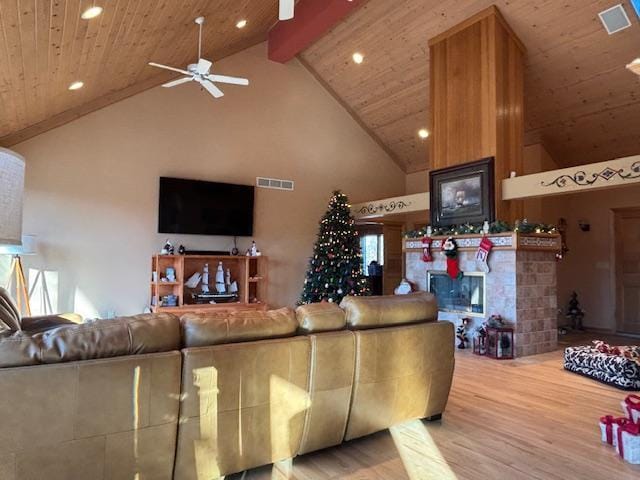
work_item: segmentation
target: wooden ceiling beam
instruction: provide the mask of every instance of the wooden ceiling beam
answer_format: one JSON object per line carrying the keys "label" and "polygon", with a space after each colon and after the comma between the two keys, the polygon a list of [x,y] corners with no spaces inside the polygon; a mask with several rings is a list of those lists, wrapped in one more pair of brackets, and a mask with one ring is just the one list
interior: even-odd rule
{"label": "wooden ceiling beam", "polygon": [[300,0],[296,6],[295,17],[291,20],[278,22],[269,33],[269,59],[281,63],[286,63],[319,39],[334,26],[367,1],[365,0]]}

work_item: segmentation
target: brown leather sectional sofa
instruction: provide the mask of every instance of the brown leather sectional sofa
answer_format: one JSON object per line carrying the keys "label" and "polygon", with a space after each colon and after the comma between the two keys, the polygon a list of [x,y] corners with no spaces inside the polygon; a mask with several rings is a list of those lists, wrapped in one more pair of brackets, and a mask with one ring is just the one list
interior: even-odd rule
{"label": "brown leather sectional sofa", "polygon": [[186,315],[181,319],[165,314],[139,316],[69,325],[66,319],[22,323],[30,329],[0,331],[0,410],[4,413],[0,428],[0,480],[44,479],[49,480],[146,480],[150,479],[209,480],[331,446],[384,429],[406,420],[439,416],[445,409],[454,367],[454,336],[452,323],[436,322],[437,308],[431,294],[414,294],[408,296],[345,298],[341,306],[319,304],[268,312],[241,312],[234,314]]}

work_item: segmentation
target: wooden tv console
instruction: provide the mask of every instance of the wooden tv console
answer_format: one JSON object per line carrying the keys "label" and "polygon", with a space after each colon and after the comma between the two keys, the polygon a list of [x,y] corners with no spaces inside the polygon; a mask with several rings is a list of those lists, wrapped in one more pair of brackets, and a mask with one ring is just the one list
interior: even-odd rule
{"label": "wooden tv console", "polygon": [[[212,256],[196,255],[154,255],[152,259],[152,269],[150,285],[150,307],[153,312],[166,312],[178,314],[194,312],[218,312],[244,310],[267,310],[266,298],[267,288],[267,258],[263,256],[250,257],[246,256],[216,255]],[[205,264],[209,264],[209,283],[211,292],[215,292],[215,275],[219,262],[222,262],[224,270],[230,269],[231,281],[237,281],[239,298],[237,302],[223,303],[206,303],[202,304],[194,303],[192,293],[200,291],[200,285],[195,289],[189,289],[185,284],[194,273],[203,271]],[[162,298],[168,295],[175,295],[178,299],[178,306],[169,306],[163,305]],[[167,268],[175,268],[176,282],[164,282],[160,279],[166,276]]]}

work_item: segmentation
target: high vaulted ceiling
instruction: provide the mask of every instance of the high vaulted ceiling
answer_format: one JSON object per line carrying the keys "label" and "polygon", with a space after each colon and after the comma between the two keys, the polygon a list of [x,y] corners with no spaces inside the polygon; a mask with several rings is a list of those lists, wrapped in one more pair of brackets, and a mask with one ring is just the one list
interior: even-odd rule
{"label": "high vaulted ceiling", "polygon": [[[428,142],[419,138],[416,131],[429,125],[429,63],[428,40],[490,5],[495,3],[527,48],[525,83],[526,143],[542,143],[558,163],[565,165],[588,163],[640,153],[640,81],[623,66],[640,55],[640,24],[627,0],[623,2],[634,26],[608,37],[596,15],[619,0],[370,0],[300,55],[302,60],[407,172],[429,168]],[[276,22],[278,0],[0,0],[0,146],[9,146],[89,112],[166,81],[175,75],[146,66],[148,60],[183,67],[196,59],[197,29],[193,21],[196,15],[206,16],[203,56],[216,60],[265,40],[269,30]],[[80,13],[95,3],[105,7],[103,15],[88,21],[80,19]],[[350,58],[355,51],[365,54],[364,64],[355,65]],[[75,80],[83,80],[85,88],[72,92],[66,88]],[[248,26],[241,31],[234,26],[240,18],[248,18]]]}
{"label": "high vaulted ceiling", "polygon": [[[408,172],[429,168],[428,142],[420,139],[416,132],[429,124],[429,61],[428,40],[492,4],[496,4],[527,48],[525,79],[525,143],[542,143],[558,163],[565,165],[589,163],[640,153],[640,83],[637,77],[625,69],[625,65],[640,55],[640,24],[628,1],[623,2],[633,24],[630,28],[611,36],[606,34],[597,13],[620,2],[614,0],[370,0],[366,4],[303,53],[302,58],[382,143],[401,166]],[[366,57],[361,65],[354,64],[350,58],[356,50]]]}
{"label": "high vaulted ceiling", "polygon": [[[203,15],[206,19],[203,32],[203,57],[216,60],[264,41],[270,28],[277,22],[279,0],[0,0],[0,145],[8,146],[84,114],[159,84],[177,75],[147,66],[147,62],[153,61],[183,68],[197,60],[197,27],[194,22],[196,16]],[[103,14],[91,20],[81,20],[81,13],[93,5],[104,6]],[[77,80],[84,82],[84,89],[69,92],[68,85]],[[248,19],[248,25],[240,31],[235,25],[242,18]]]}

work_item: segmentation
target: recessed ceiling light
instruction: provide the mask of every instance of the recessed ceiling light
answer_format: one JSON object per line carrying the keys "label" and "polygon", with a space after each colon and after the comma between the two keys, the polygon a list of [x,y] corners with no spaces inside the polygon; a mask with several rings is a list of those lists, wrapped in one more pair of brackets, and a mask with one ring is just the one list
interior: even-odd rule
{"label": "recessed ceiling light", "polygon": [[75,81],[69,85],[68,89],[74,91],[72,90],[77,90],[81,89],[84,85],[85,84],[81,81]]}
{"label": "recessed ceiling light", "polygon": [[360,64],[363,63],[364,57],[361,53],[357,52],[352,55],[353,60],[356,64]]}
{"label": "recessed ceiling light", "polygon": [[247,24],[247,20],[246,19],[242,19],[236,23],[236,27],[239,29],[240,29],[244,28]]}
{"label": "recessed ceiling light", "polygon": [[103,8],[99,6],[93,6],[84,11],[81,15],[81,18],[86,20],[91,19],[92,19],[98,16],[103,12]]}
{"label": "recessed ceiling light", "polygon": [[418,134],[421,139],[425,139],[429,137],[429,132],[428,130],[423,128],[418,131]]}

